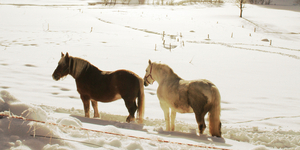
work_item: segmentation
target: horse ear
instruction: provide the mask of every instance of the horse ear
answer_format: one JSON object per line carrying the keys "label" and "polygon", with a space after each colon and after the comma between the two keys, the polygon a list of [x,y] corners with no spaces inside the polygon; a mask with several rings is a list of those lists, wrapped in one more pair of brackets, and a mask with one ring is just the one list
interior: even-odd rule
{"label": "horse ear", "polygon": [[61,51],[61,57],[64,57],[64,55]]}
{"label": "horse ear", "polygon": [[150,66],[151,64],[152,63],[150,59],[149,59],[148,63],[149,63]]}
{"label": "horse ear", "polygon": [[69,57],[68,51],[66,54],[66,58],[70,58]]}

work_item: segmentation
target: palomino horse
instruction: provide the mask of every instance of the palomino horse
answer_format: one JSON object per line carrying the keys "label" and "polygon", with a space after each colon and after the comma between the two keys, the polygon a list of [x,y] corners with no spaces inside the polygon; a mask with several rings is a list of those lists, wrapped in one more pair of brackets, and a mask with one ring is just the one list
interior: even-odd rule
{"label": "palomino horse", "polygon": [[[60,61],[52,76],[54,80],[58,80],[63,77],[69,74],[75,79],[77,88],[83,103],[84,107],[85,117],[89,117],[90,101],[91,101],[94,111],[94,117],[99,117],[99,114],[97,106],[97,101],[106,102],[111,102],[117,100],[121,98],[124,100],[129,113],[129,115],[126,120],[126,122],[130,122],[135,120],[134,114],[138,108],[139,119],[138,123],[143,123],[144,107],[144,94],[143,79],[134,73],[130,71],[126,70],[118,70],[113,72],[100,70],[96,67],[85,60],[78,58],[69,56],[67,52],[65,56],[62,52]],[[138,106],[136,106],[136,97],[138,100]]]}
{"label": "palomino horse", "polygon": [[[190,113],[194,112],[199,129],[200,135],[202,134],[206,127],[204,118],[207,112],[209,112],[209,129],[212,136],[221,137],[220,106],[220,94],[216,86],[211,82],[207,80],[196,80],[190,81],[184,80],[177,75],[170,67],[164,64],[158,63],[152,63],[149,59],[149,64],[146,70],[146,73],[144,79],[144,85],[147,86],[155,81],[157,81],[159,85],[157,91],[157,95],[160,102],[160,105],[164,113],[166,124],[166,131],[174,131],[175,125],[174,125],[176,114],[176,112],[183,113]],[[169,115],[169,109],[171,109],[171,115]],[[170,116],[171,118],[171,126],[170,123]]]}

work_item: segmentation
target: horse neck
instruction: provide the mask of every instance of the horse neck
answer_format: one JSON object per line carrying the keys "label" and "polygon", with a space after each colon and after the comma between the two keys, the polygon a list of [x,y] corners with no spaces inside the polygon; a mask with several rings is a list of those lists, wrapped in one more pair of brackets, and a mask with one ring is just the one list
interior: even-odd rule
{"label": "horse neck", "polygon": [[168,71],[164,69],[160,68],[162,67],[157,67],[156,69],[154,68],[153,72],[153,76],[154,78],[158,83],[159,84],[167,80],[171,80],[175,81],[178,80],[178,81],[182,79],[183,78],[179,77],[176,73],[175,74],[171,68],[170,67],[170,71]]}
{"label": "horse neck", "polygon": [[75,79],[76,79],[84,73],[87,69],[90,66],[88,62],[82,59],[73,57],[70,57],[69,64],[70,72],[69,74]]}

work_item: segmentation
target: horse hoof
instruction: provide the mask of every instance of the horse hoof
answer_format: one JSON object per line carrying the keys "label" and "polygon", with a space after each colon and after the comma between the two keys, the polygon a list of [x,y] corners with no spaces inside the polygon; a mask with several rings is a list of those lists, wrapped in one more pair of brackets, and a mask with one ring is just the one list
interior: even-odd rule
{"label": "horse hoof", "polygon": [[135,119],[136,118],[129,116],[128,116],[126,120],[127,123],[129,123],[133,121],[134,123]]}

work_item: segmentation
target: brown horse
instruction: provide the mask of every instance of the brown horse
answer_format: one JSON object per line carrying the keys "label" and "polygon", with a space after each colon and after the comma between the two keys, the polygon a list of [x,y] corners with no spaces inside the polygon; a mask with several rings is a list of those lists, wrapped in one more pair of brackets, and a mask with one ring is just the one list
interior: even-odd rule
{"label": "brown horse", "polygon": [[[100,70],[96,67],[87,61],[80,58],[71,57],[67,52],[65,56],[62,52],[61,54],[61,58],[52,76],[54,80],[58,80],[63,77],[69,74],[75,79],[77,88],[83,103],[85,113],[85,117],[89,117],[90,101],[91,101],[94,111],[94,117],[99,117],[99,114],[97,106],[97,101],[104,102],[111,102],[122,98],[124,101],[129,113],[129,115],[126,120],[126,122],[130,122],[135,120],[134,113],[138,109],[139,118],[138,123],[143,123],[144,107],[144,94],[143,79],[134,73],[130,71],[126,70],[118,70],[113,72]],[[136,98],[138,98],[138,106],[136,106]]]}
{"label": "brown horse", "polygon": [[[214,136],[221,137],[221,131],[220,110],[221,112],[220,103],[220,95],[219,91],[215,85],[211,82],[205,79],[195,80],[188,81],[181,78],[167,65],[153,62],[153,64],[149,59],[149,64],[146,70],[146,73],[144,79],[144,85],[153,84],[154,81],[157,81],[159,85],[157,91],[157,95],[160,102],[160,105],[164,113],[166,124],[166,131],[174,131],[175,125],[174,125],[176,114],[177,112],[182,113],[195,113],[196,120],[198,124],[199,129],[199,133],[202,134],[206,127],[204,117],[208,111],[209,115],[209,127],[211,135]],[[170,108],[171,110],[171,116],[170,113]]]}

